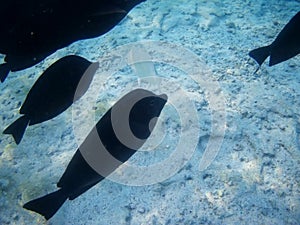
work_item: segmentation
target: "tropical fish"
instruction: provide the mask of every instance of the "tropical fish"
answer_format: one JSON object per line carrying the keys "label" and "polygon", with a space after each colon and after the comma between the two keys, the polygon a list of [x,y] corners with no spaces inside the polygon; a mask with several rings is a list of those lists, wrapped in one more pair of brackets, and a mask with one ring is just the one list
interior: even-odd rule
{"label": "tropical fish", "polygon": [[97,37],[104,34],[110,30],[122,20],[134,6],[146,0],[88,0],[82,1],[60,0],[47,0],[33,1],[35,0],[23,1],[11,0],[2,5],[1,2],[0,15],[0,20],[6,22],[1,24],[0,47],[0,53],[5,55],[4,63],[0,65],[0,80],[3,82],[10,71],[17,71],[25,69],[35,65],[59,49],[67,46],[74,42],[79,40]]}
{"label": "tropical fish", "polygon": [[[113,107],[109,109],[93,128],[74,155],[61,178],[57,184],[58,190],[54,192],[26,203],[23,208],[36,212],[44,216],[48,220],[55,214],[67,199],[72,200],[76,198],[105,178],[126,161],[141,147],[150,135],[167,100],[166,94],[160,95],[156,95],[149,91],[142,89],[136,89],[123,96]],[[136,138],[131,138],[128,133],[132,134]],[[125,126],[129,129],[122,130]]]}
{"label": "tropical fish", "polygon": [[262,47],[252,50],[249,54],[252,58],[256,60],[260,67],[269,55],[270,57],[269,66],[272,66],[287,60],[295,56],[300,53],[300,12],[298,12],[286,25],[276,38],[274,42],[268,46]]}
{"label": "tropical fish", "polygon": [[64,111],[83,95],[87,90],[99,65],[99,62],[92,63],[81,57],[74,55],[65,56],[54,63],[40,76],[31,89],[19,111],[23,115],[4,130],[3,134],[12,134],[13,137],[16,143],[19,144],[23,136],[27,126],[37,124],[46,121],[55,117]]}

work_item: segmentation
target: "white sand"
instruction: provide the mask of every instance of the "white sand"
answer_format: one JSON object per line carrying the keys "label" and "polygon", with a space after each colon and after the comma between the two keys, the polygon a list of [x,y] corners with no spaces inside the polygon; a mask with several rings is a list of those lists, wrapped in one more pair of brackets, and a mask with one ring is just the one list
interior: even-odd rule
{"label": "white sand", "polygon": [[[200,87],[176,67],[176,62],[169,62],[172,65],[154,64],[156,73],[173,80],[184,89],[195,102],[198,111],[200,131],[193,134],[200,137],[199,144],[194,154],[183,169],[165,181],[147,186],[127,186],[106,180],[100,183],[73,201],[67,201],[54,217],[48,223],[40,216],[22,208],[23,203],[57,189],[55,186],[77,148],[76,135],[72,126],[72,109],[49,121],[28,128],[20,145],[16,145],[8,134],[0,136],[0,224],[102,225],[115,224],[189,224],[300,224],[300,170],[299,166],[300,154],[300,75],[299,56],[270,68],[266,62],[255,76],[256,63],[247,55],[250,50],[271,43],[280,30],[299,9],[299,1],[227,1],[168,0],[160,1],[148,0],[134,9],[122,23],[105,35],[96,39],[81,41],[57,52],[38,65],[23,71],[12,73],[0,87],[1,120],[0,131],[18,118],[18,109],[32,85],[44,69],[57,59],[67,54],[75,53],[95,61],[115,47],[134,42],[146,40],[163,41],[180,45],[196,54],[210,70],[211,80],[220,86],[226,108],[226,130],[222,145],[215,160],[205,171],[199,171],[199,163],[210,136],[215,137],[215,133],[211,132],[211,111],[205,95],[206,87]],[[151,152],[133,157],[132,162],[141,165],[148,165],[168,157],[175,147],[180,135],[176,126],[176,113],[169,108],[160,129],[165,127],[169,135],[156,152]],[[100,114],[113,103],[121,88],[129,80],[122,77],[118,80],[113,78],[107,82],[108,92],[101,93],[99,98],[108,98],[106,102],[99,102]],[[133,73],[128,68],[121,72],[124,76]],[[88,132],[88,128],[82,129],[82,135]]]}

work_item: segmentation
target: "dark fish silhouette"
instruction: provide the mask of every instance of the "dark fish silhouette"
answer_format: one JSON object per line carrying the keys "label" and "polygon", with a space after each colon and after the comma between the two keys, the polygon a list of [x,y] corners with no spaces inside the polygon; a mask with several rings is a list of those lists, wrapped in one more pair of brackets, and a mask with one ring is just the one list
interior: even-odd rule
{"label": "dark fish silhouette", "polygon": [[[124,96],[110,109],[109,109],[92,130],[76,152],[60,180],[57,185],[60,189],[44,196],[26,203],[23,207],[29,210],[34,211],[44,216],[47,220],[52,217],[67,199],[72,200],[79,196],[102,180],[116,169],[123,163],[129,159],[144,143],[150,135],[153,128],[167,100],[167,95],[156,95],[149,91],[141,89],[137,89]],[[127,138],[128,133],[132,133],[135,137],[139,138],[139,141]],[[115,162],[105,155],[109,154],[119,161]],[[100,168],[101,173],[96,172],[96,167]],[[128,131],[121,130],[128,125]],[[127,143],[122,142],[122,137],[126,139]],[[90,157],[87,163],[86,157]]]}
{"label": "dark fish silhouette", "polygon": [[23,136],[27,126],[37,124],[53,118],[67,109],[72,103],[80,98],[86,91],[100,63],[92,63],[82,57],[71,55],[60,59],[50,66],[37,80],[29,92],[19,112],[23,115],[3,131],[4,134],[12,134],[16,143],[19,144]]}
{"label": "dark fish silhouette", "polygon": [[32,0],[27,1],[11,0],[1,4],[0,17],[1,21],[6,21],[1,25],[0,44],[0,53],[5,55],[5,63],[0,65],[0,80],[3,82],[10,71],[19,71],[30,67],[38,63],[57,50],[79,40],[97,37],[106,33],[121,21],[133,7],[145,0],[82,0],[78,1],[66,0],[42,0],[38,1]]}
{"label": "dark fish silhouette", "polygon": [[256,60],[259,65],[263,63],[268,56],[270,56],[269,66],[272,66],[287,60],[295,56],[300,53],[300,12],[298,12],[288,23],[279,34],[271,45],[255,49],[250,51],[249,55]]}

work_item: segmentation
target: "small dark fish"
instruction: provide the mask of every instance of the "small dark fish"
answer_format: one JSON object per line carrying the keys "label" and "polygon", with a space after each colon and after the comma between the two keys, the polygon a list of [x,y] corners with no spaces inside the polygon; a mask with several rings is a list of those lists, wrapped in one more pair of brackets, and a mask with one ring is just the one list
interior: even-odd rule
{"label": "small dark fish", "polygon": [[[166,94],[160,95],[156,95],[149,91],[141,89],[137,89],[122,97],[113,107],[106,112],[89,134],[76,152],[66,169],[63,175],[57,185],[60,189],[44,196],[26,203],[23,207],[29,210],[34,211],[42,215],[48,220],[55,214],[67,199],[72,200],[76,198],[105,178],[126,161],[141,147],[150,135],[167,100]],[[130,142],[124,144],[120,139],[120,134],[126,137],[128,132],[133,134],[139,141],[125,139]],[[106,158],[106,154],[109,154],[119,161],[116,163]],[[131,130],[123,133],[115,130],[121,129],[127,126]],[[101,167],[101,176],[96,170],[94,166]],[[91,161],[86,161],[86,155],[90,156]],[[94,161],[94,165],[91,165],[92,161]],[[99,158],[94,156],[98,154]]]}
{"label": "small dark fish", "polygon": [[74,42],[79,40],[97,37],[106,33],[119,23],[128,13],[133,7],[146,0],[88,0],[82,1],[60,0],[42,0],[38,1],[34,0],[23,1],[15,0],[11,0],[0,6],[0,20],[6,22],[1,25],[0,44],[0,53],[5,55],[4,63],[0,65],[0,80],[3,82],[10,71],[17,71],[25,69],[35,65],[57,50],[67,46]]}
{"label": "small dark fish", "polygon": [[23,115],[3,131],[4,134],[12,134],[16,143],[19,144],[28,125],[32,125],[46,121],[55,117],[64,111],[83,95],[87,90],[99,65],[99,62],[92,63],[81,57],[74,55],[70,55],[60,59],[50,66],[37,80],[29,92],[19,112]]}
{"label": "small dark fish", "polygon": [[287,60],[295,56],[300,53],[300,12],[298,12],[286,25],[276,38],[274,42],[270,45],[252,50],[249,54],[252,58],[256,60],[260,67],[269,55],[270,57],[269,66],[272,66]]}

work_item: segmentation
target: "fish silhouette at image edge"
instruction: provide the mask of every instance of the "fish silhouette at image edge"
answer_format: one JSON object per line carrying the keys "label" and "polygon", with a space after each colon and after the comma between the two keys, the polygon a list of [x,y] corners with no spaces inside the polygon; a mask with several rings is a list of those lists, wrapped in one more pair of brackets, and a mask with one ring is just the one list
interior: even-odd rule
{"label": "fish silhouette at image edge", "polygon": [[[99,66],[98,62],[94,63],[90,62],[84,58],[74,55],[69,55],[60,59],[51,65],[38,79],[28,93],[24,102],[19,111],[23,115],[4,130],[3,133],[12,135],[16,143],[19,144],[25,132],[27,126],[37,124],[52,119],[64,111],[83,95],[87,90],[92,80],[95,73]],[[75,92],[80,94],[75,96]]]}
{"label": "fish silhouette at image edge", "polygon": [[3,83],[10,71],[15,72],[31,67],[35,65],[59,49],[66,47],[76,41],[98,37],[108,32],[120,22],[129,12],[133,7],[146,0],[90,0],[82,1],[60,0],[44,0],[34,1],[36,0],[20,1],[11,0],[1,4],[0,10],[0,16],[1,20],[6,22],[1,24],[0,45],[0,53],[5,55],[4,63],[0,64],[0,79]]}
{"label": "fish silhouette at image edge", "polygon": [[300,53],[300,12],[298,12],[286,25],[283,29],[278,35],[273,43],[267,46],[261,47],[250,51],[249,56],[256,60],[260,67],[269,55],[270,57],[269,66],[272,66],[287,60],[295,56]]}
{"label": "fish silhouette at image edge", "polygon": [[[84,141],[77,150],[67,167],[64,173],[57,184],[60,189],[54,192],[26,203],[23,208],[36,212],[42,215],[48,220],[55,214],[67,199],[72,200],[79,196],[102,180],[130,158],[145,142],[150,135],[163,108],[167,101],[167,97],[165,94],[157,95],[149,91],[142,89],[136,89],[123,96],[113,107],[109,109],[93,128]],[[139,142],[132,141],[131,143],[125,145],[117,137],[113,123],[115,122],[121,127],[125,127],[129,124],[132,134],[140,140]],[[101,175],[86,161],[82,153],[84,151],[92,157],[91,160],[96,160],[95,163],[103,168]],[[108,153],[119,161],[115,164],[109,160],[103,159],[106,153]],[[96,151],[101,155],[96,159],[93,157]],[[129,103],[133,100],[138,100],[132,107]],[[129,112],[129,117],[124,113],[127,109]],[[96,144],[99,139],[103,145]],[[111,112],[117,112],[116,115]]]}

